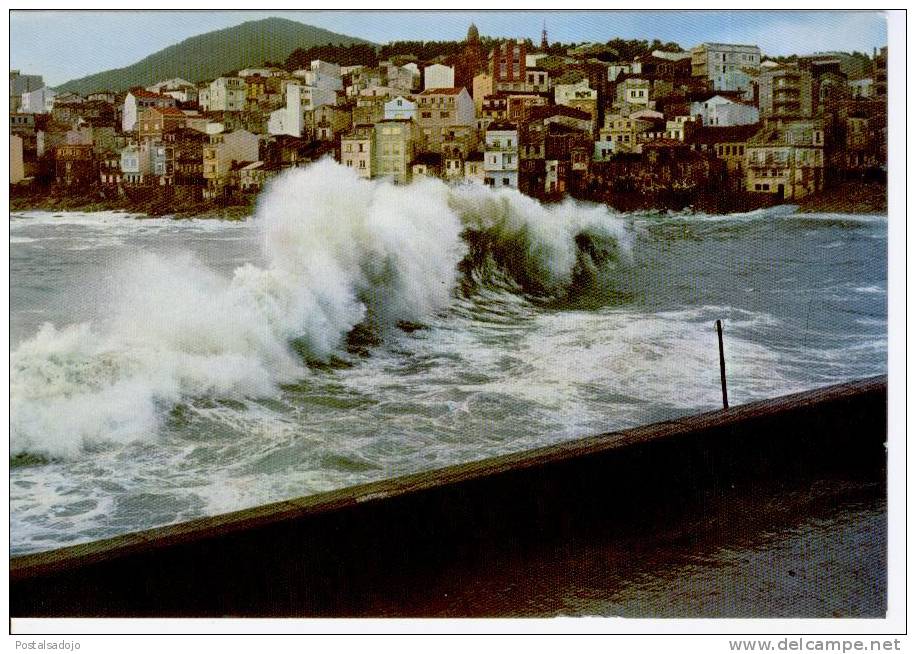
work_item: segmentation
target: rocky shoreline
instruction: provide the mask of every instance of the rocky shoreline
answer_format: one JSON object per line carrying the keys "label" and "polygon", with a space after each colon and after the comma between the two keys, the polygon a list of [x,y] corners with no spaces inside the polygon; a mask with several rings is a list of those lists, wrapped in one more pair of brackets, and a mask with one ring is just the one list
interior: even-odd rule
{"label": "rocky shoreline", "polygon": [[[191,219],[244,220],[254,213],[257,197],[253,195],[227,202],[201,200],[181,203],[180,208],[160,199],[144,200],[125,197],[109,198],[91,195],[78,196],[74,195],[40,194],[11,194],[9,211],[78,211],[82,212],[105,211],[122,211],[136,214],[140,217],[167,217],[175,219]],[[804,213],[887,214],[887,187],[883,182],[845,182],[814,195],[789,203],[798,205],[798,212]],[[608,204],[619,210],[646,210],[693,209],[715,214],[723,214],[775,206],[765,195],[752,206],[735,207],[725,204],[701,202],[694,205],[673,207],[660,198],[634,197],[623,203],[613,202]]]}

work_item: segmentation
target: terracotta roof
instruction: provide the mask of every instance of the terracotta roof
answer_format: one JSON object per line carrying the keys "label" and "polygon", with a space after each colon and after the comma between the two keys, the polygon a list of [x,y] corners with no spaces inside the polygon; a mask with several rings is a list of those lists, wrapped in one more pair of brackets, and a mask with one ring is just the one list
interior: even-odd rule
{"label": "terracotta roof", "polygon": [[761,128],[760,124],[753,124],[749,125],[729,126],[704,126],[698,127],[686,136],[686,141],[690,143],[703,143],[713,145],[719,143],[738,142],[742,142],[746,141],[757,133]]}
{"label": "terracotta roof", "polygon": [[131,89],[130,93],[135,97],[157,98],[168,97],[160,94],[148,91],[142,88],[137,88],[135,89]]}
{"label": "terracotta roof", "polygon": [[529,120],[541,120],[556,116],[562,116],[590,121],[591,117],[588,112],[564,105],[549,105],[545,106],[534,106],[529,109],[528,116]]}
{"label": "terracotta roof", "polygon": [[464,89],[463,87],[445,87],[443,88],[438,88],[428,89],[423,91],[418,95],[457,95],[461,93]]}
{"label": "terracotta roof", "polygon": [[170,107],[157,107],[151,108],[161,114],[171,116],[175,116],[183,118],[187,117],[185,113],[178,108],[169,106]]}
{"label": "terracotta roof", "polygon": [[666,138],[662,138],[649,141],[643,144],[643,148],[656,148],[689,147],[686,143],[678,140]]}
{"label": "terracotta roof", "polygon": [[518,129],[516,124],[509,122],[493,122],[487,127],[487,131],[515,131]]}

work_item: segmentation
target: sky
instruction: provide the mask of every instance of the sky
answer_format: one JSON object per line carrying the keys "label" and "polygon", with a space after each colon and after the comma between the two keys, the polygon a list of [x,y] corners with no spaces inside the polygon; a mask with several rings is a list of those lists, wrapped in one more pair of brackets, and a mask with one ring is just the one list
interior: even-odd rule
{"label": "sky", "polygon": [[279,16],[379,43],[397,40],[463,40],[472,21],[484,36],[530,37],[537,44],[545,21],[551,42],[605,41],[615,38],[677,41],[684,49],[705,41],[759,45],[766,55],[803,54],[833,50],[868,52],[887,44],[886,18],[881,12],[767,10],[763,11],[539,11],[214,11],[15,11],[10,12],[10,67],[26,73],[43,75],[45,83],[52,86],[86,75],[132,64],[148,55],[191,36],[271,16]]}

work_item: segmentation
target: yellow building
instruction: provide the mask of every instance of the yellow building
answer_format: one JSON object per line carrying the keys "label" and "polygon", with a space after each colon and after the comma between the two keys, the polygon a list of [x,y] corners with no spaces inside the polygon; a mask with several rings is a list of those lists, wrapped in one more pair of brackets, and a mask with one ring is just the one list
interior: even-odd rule
{"label": "yellow building", "polygon": [[786,199],[798,199],[822,190],[824,186],[824,127],[822,122],[817,120],[796,120],[766,127],[748,140],[745,153],[746,189],[750,192],[772,193]]}
{"label": "yellow building", "polygon": [[349,133],[342,136],[341,141],[341,164],[356,171],[359,176],[368,179],[375,177],[374,158],[375,133],[372,125],[356,125]]}

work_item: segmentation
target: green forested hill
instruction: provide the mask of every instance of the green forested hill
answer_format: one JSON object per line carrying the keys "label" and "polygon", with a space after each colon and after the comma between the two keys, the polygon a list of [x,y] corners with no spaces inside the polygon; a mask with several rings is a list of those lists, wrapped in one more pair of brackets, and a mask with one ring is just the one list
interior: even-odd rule
{"label": "green forested hill", "polygon": [[67,82],[56,88],[83,94],[101,90],[122,91],[134,86],[147,86],[166,79],[178,77],[194,82],[207,80],[244,67],[261,65],[265,62],[284,62],[293,51],[330,43],[344,45],[363,43],[367,41],[281,18],[268,18],[192,37],[155,53],[127,67],[109,70]]}

